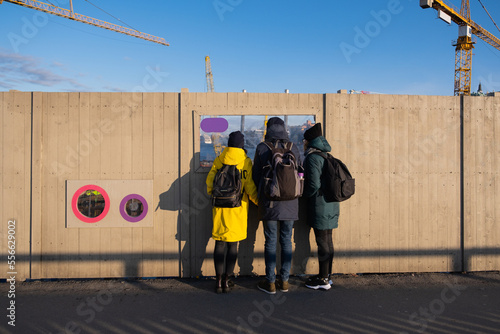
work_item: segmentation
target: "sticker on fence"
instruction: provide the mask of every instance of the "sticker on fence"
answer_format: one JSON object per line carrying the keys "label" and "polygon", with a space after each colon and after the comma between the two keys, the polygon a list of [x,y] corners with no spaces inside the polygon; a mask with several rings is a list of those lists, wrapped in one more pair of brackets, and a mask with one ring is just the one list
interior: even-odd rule
{"label": "sticker on fence", "polygon": [[66,228],[73,228],[119,227],[153,227],[153,219],[152,214],[148,212],[153,200],[153,180],[67,180],[67,191],[66,198],[67,202],[66,219]]}

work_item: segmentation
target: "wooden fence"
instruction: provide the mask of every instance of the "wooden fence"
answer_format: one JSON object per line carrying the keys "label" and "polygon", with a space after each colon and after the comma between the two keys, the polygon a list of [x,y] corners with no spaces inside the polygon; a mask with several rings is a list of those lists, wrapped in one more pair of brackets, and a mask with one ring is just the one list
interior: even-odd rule
{"label": "wooden fence", "polygon": [[[334,231],[335,258],[334,273],[440,272],[500,270],[500,210],[497,204],[500,197],[500,97],[464,97],[385,95],[225,93],[191,93],[184,90],[180,93],[76,93],[0,92],[1,125],[0,130],[0,213],[1,278],[8,278],[14,271],[16,279],[187,276],[214,275],[212,256],[214,243],[211,237],[211,209],[205,189],[206,167],[199,167],[200,120],[202,116],[228,115],[311,115],[321,123],[335,155],[347,163],[356,180],[356,194],[348,201],[341,203],[340,227]],[[67,180],[153,180],[153,203],[148,203],[154,226],[134,227],[67,228],[68,203]],[[248,238],[240,243],[237,274],[264,274],[263,232],[253,207],[250,213]],[[306,224],[302,202],[301,217],[294,225],[294,254],[292,270],[294,274],[315,273],[318,269],[314,236]],[[9,267],[7,256],[9,251],[9,235],[15,235],[15,267]]]}

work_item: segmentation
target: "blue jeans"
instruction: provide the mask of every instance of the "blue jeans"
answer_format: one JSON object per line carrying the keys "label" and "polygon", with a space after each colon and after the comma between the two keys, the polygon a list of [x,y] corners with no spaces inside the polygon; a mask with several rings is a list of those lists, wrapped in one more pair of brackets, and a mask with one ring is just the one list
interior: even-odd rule
{"label": "blue jeans", "polygon": [[[276,254],[278,234],[278,221],[263,221],[264,228],[265,242],[265,263],[266,279],[271,283],[275,282],[276,276],[275,270],[276,268]],[[290,273],[292,256],[292,242],[291,240],[294,221],[279,221],[280,225],[279,232],[279,240],[281,247],[281,268],[280,273],[282,281],[288,281]]]}

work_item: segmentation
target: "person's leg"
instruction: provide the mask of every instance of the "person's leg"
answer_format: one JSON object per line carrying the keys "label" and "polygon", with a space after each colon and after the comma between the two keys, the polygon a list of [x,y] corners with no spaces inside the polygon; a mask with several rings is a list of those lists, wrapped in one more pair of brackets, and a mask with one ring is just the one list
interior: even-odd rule
{"label": "person's leg", "polygon": [[224,252],[225,242],[223,241],[216,240],[215,242],[214,255],[214,263],[216,274],[217,275],[222,275],[224,272]]}
{"label": "person's leg", "polygon": [[318,289],[329,290],[331,287],[328,276],[329,276],[330,261],[330,257],[327,238],[328,234],[328,230],[322,230],[314,229],[315,237],[318,249],[319,275],[310,277],[306,282],[306,287],[313,289]]}
{"label": "person's leg", "polygon": [[329,271],[330,265],[331,267],[330,260],[330,255],[328,241],[327,239],[328,235],[328,230],[322,230],[314,229],[315,237],[318,249],[317,252],[318,252],[319,272],[319,277],[324,278],[328,278]]}
{"label": "person's leg", "polygon": [[214,263],[216,274],[216,293],[222,293],[222,276],[224,269],[224,250],[225,242],[216,240],[215,242],[214,255]]}
{"label": "person's leg", "polygon": [[226,242],[227,248],[226,259],[225,274],[230,277],[233,273],[235,265],[237,258],[238,246],[238,242]]}
{"label": "person's leg", "polygon": [[276,267],[276,254],[277,232],[277,221],[263,221],[264,228],[265,242],[265,252],[264,250],[265,263],[266,279],[259,282],[258,285],[258,289],[269,294],[275,294],[276,292],[275,279],[276,281],[276,275],[275,271]]}
{"label": "person's leg", "polygon": [[277,232],[277,221],[263,221],[264,228],[265,242],[265,253],[264,251],[265,259],[265,263],[266,279],[271,283],[275,282],[276,275],[275,271],[276,267],[276,254]]}
{"label": "person's leg", "polygon": [[329,276],[333,273],[332,269],[333,265],[334,252],[333,237],[333,231],[331,228],[327,233],[327,237],[329,257],[329,265],[328,272]]}
{"label": "person's leg", "polygon": [[291,266],[292,256],[292,242],[291,238],[292,238],[293,227],[294,221],[280,221],[280,234],[281,256],[281,268],[280,273],[282,282],[287,282],[289,279]]}
{"label": "person's leg", "polygon": [[225,270],[222,276],[222,280],[221,284],[222,288],[222,292],[227,293],[231,290],[229,289],[235,284],[228,278],[233,274],[237,256],[237,252],[238,242],[226,242],[226,259]]}

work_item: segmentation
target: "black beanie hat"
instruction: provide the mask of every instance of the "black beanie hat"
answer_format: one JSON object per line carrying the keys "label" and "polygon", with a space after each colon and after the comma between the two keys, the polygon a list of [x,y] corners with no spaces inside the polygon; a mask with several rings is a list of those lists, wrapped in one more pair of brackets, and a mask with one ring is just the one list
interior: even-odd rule
{"label": "black beanie hat", "polygon": [[244,148],[244,136],[240,131],[236,131],[231,133],[230,133],[228,141],[228,147]]}
{"label": "black beanie hat", "polygon": [[308,141],[309,142],[318,137],[323,135],[322,134],[321,123],[316,123],[315,125],[304,132],[304,139]]}

